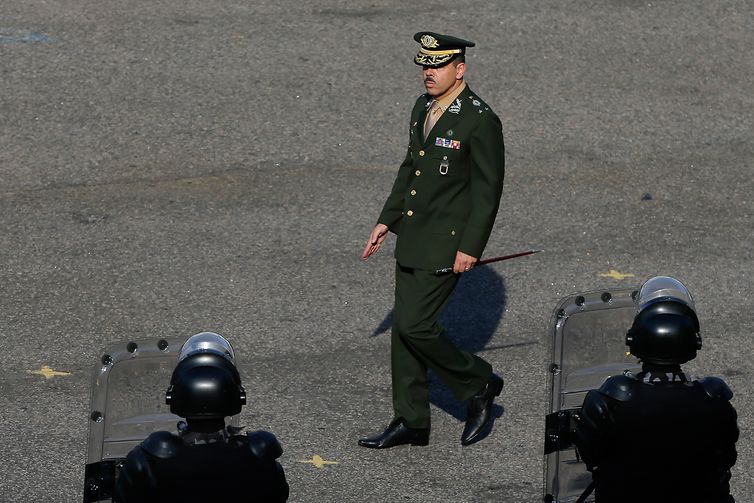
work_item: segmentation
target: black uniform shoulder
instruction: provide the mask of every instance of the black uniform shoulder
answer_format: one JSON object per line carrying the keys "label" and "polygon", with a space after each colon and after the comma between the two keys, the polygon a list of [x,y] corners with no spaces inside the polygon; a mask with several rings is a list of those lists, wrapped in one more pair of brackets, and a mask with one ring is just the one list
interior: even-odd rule
{"label": "black uniform shoulder", "polygon": [[145,502],[150,500],[148,495],[153,494],[156,488],[156,479],[152,464],[155,460],[141,445],[137,445],[128,454],[116,479],[113,496],[113,502],[118,503]]}
{"label": "black uniform shoulder", "polygon": [[282,446],[273,433],[261,430],[252,432],[248,432],[247,435],[249,448],[256,457],[263,460],[272,461],[279,458],[283,452]]}
{"label": "black uniform shoulder", "polygon": [[609,417],[609,404],[606,402],[605,397],[600,391],[592,390],[586,396],[582,404],[581,411],[578,420],[582,424],[585,420],[593,425],[598,424],[605,420]]}
{"label": "black uniform shoulder", "polygon": [[418,97],[411,111],[410,122],[411,129],[419,119],[421,115],[428,107],[431,99],[426,92]]}
{"label": "black uniform shoulder", "polygon": [[178,436],[166,431],[159,431],[151,434],[140,444],[141,448],[148,454],[157,458],[164,459],[172,458],[177,455],[182,445],[181,439]]}
{"label": "black uniform shoulder", "polygon": [[497,114],[493,111],[489,104],[469,89],[469,93],[462,105],[472,110],[474,114],[484,118],[490,118],[499,121]]}
{"label": "black uniform shoulder", "polygon": [[416,105],[420,105],[425,106],[431,101],[431,98],[429,94],[425,92],[425,93],[420,94],[417,98],[416,103]]}
{"label": "black uniform shoulder", "polygon": [[622,374],[620,375],[612,376],[605,381],[599,389],[599,393],[621,402],[629,401],[633,397],[635,388],[642,383],[630,374]]}
{"label": "black uniform shoulder", "polygon": [[149,481],[153,479],[151,461],[151,456],[146,452],[142,446],[137,446],[128,453],[125,461],[123,469],[121,473],[127,473],[129,476],[120,476],[119,479],[128,480],[131,484],[141,481]]}
{"label": "black uniform shoulder", "polygon": [[424,93],[419,95],[416,100],[413,108],[413,112],[416,113],[429,107],[432,100],[428,93]]}
{"label": "black uniform shoulder", "polygon": [[733,392],[728,386],[722,378],[711,376],[700,379],[699,382],[710,397],[730,401],[733,396]]}

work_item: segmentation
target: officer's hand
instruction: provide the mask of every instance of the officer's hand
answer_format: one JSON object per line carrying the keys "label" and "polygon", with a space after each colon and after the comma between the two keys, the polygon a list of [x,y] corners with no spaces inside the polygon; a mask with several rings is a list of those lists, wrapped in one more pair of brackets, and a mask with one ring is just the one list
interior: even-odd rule
{"label": "officer's hand", "polygon": [[385,224],[378,223],[371,233],[368,241],[362,254],[362,259],[366,260],[379,249],[386,238],[389,229]]}
{"label": "officer's hand", "polygon": [[477,258],[471,256],[464,253],[458,250],[453,267],[453,272],[457,274],[459,273],[468,272],[474,265],[477,261]]}

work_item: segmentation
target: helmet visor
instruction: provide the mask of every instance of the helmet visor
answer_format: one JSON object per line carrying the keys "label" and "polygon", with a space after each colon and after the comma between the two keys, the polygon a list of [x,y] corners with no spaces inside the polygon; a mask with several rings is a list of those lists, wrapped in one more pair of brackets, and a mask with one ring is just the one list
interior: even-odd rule
{"label": "helmet visor", "polygon": [[226,358],[235,364],[235,357],[233,349],[230,343],[224,338],[216,333],[208,332],[203,332],[192,336],[185,342],[180,351],[178,362],[180,362],[189,356],[199,353],[212,353],[217,354]]}
{"label": "helmet visor", "polygon": [[641,311],[651,304],[655,302],[664,300],[680,302],[695,310],[694,302],[687,288],[681,282],[674,278],[666,276],[657,276],[646,281],[641,287],[637,299],[638,311]]}

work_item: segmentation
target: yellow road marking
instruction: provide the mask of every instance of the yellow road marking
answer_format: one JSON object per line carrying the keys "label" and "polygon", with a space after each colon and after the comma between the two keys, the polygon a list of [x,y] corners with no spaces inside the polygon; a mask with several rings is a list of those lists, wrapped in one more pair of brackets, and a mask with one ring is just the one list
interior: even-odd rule
{"label": "yellow road marking", "polygon": [[39,370],[33,371],[27,370],[28,373],[37,375],[41,375],[48,379],[59,376],[67,376],[71,375],[71,373],[53,370],[50,366],[45,365]]}
{"label": "yellow road marking", "polygon": [[311,460],[301,461],[299,462],[311,464],[315,467],[320,469],[327,465],[331,465],[338,464],[338,462],[332,461],[325,461],[322,457],[318,455],[314,455]]}
{"label": "yellow road marking", "polygon": [[630,273],[620,273],[619,271],[610,269],[608,273],[600,273],[599,276],[602,277],[607,277],[612,278],[618,280],[622,280],[626,278],[632,277],[636,276],[634,274]]}

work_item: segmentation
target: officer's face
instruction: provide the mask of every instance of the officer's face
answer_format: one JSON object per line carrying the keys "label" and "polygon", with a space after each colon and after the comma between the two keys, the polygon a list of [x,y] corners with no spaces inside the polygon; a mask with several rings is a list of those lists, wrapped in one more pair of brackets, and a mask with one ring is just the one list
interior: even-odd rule
{"label": "officer's face", "polygon": [[435,98],[441,98],[449,92],[453,90],[458,82],[462,79],[465,72],[465,63],[459,63],[457,64],[451,63],[438,68],[424,66],[422,72],[423,81],[428,94]]}

